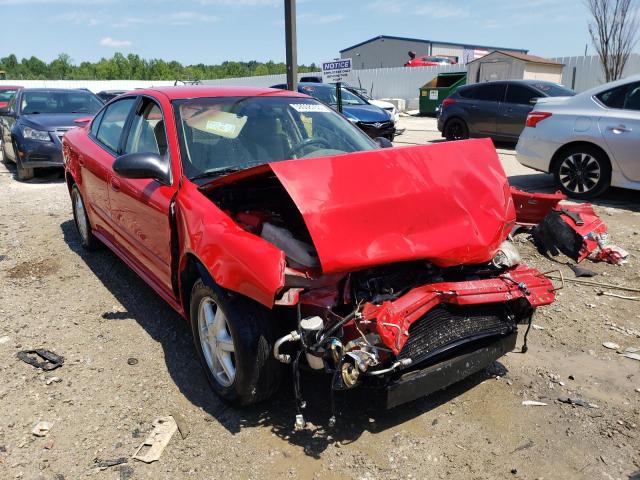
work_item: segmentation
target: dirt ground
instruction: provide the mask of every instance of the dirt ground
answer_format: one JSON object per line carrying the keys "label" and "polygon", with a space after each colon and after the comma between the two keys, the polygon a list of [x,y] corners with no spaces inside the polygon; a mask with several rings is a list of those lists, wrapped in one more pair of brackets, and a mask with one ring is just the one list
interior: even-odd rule
{"label": "dirt ground", "polygon": [[[640,479],[640,363],[601,346],[604,341],[640,348],[640,302],[597,295],[598,288],[567,284],[552,306],[538,310],[530,336],[530,350],[524,355],[515,350],[487,370],[433,396],[386,411],[373,409],[364,395],[338,395],[339,424],[328,429],[328,385],[325,379],[307,374],[302,383],[311,429],[298,433],[293,431],[294,403],[289,383],[269,402],[242,411],[228,407],[213,395],[198,364],[187,324],[114,255],[105,249],[89,254],[81,250],[73,224],[69,198],[63,181],[55,174],[22,184],[13,178],[14,168],[0,166],[0,191],[4,200],[0,218],[0,479],[181,479],[239,478],[396,479]],[[601,273],[592,280],[640,288],[640,193],[614,190],[596,202],[596,208],[609,225],[612,241],[632,252],[630,263],[621,267],[603,264],[584,265]],[[153,419],[178,412],[183,416],[190,434],[184,439],[176,432],[159,461],[148,465],[129,458],[149,433]],[[65,357],[62,368],[45,373],[15,358],[19,350],[44,347]],[[518,166],[510,149],[501,149],[501,158],[514,184],[549,188],[549,178]],[[556,262],[541,257],[523,235],[516,242],[526,262],[546,271],[559,268],[570,278],[574,277],[563,257]],[[403,118],[408,130],[398,143],[422,143],[435,137],[432,124],[421,119]],[[54,423],[46,437],[35,437],[31,431],[39,420]],[[580,397],[593,406],[578,406],[558,402],[559,397]],[[128,463],[99,470],[96,462],[122,458]],[[544,401],[545,406],[522,406],[524,400]],[[638,295],[607,289],[603,290],[624,295]]]}

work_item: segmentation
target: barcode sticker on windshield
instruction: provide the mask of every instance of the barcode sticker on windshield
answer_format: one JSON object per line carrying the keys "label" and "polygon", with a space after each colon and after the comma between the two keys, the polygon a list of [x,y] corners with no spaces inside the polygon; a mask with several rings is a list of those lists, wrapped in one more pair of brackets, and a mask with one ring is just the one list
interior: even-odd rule
{"label": "barcode sticker on windshield", "polygon": [[320,104],[291,104],[291,107],[297,111],[302,113],[311,112],[330,112],[330,109],[324,105]]}
{"label": "barcode sticker on windshield", "polygon": [[206,129],[215,132],[222,134],[233,135],[236,130],[236,125],[222,122],[210,120],[206,122]]}

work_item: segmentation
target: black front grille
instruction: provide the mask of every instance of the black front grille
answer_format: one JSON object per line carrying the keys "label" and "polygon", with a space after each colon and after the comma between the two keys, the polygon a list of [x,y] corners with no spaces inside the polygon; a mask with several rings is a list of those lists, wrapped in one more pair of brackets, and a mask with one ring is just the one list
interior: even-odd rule
{"label": "black front grille", "polygon": [[409,331],[409,337],[398,357],[400,359],[411,358],[412,366],[444,351],[484,337],[502,335],[516,330],[516,323],[512,316],[509,316],[504,305],[500,304],[461,306],[443,304],[434,308],[410,326]]}

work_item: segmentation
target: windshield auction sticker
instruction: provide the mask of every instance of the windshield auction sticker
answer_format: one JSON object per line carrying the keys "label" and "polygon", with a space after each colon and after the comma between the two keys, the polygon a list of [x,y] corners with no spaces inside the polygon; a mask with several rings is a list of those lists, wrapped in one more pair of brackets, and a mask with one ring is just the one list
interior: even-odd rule
{"label": "windshield auction sticker", "polygon": [[330,112],[330,109],[324,105],[320,104],[291,104],[290,106],[297,111],[302,113],[315,112]]}

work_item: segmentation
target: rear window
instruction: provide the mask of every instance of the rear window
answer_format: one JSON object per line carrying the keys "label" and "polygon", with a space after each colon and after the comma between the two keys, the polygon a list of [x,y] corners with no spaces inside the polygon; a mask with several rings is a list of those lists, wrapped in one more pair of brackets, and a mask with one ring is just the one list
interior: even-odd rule
{"label": "rear window", "polygon": [[22,94],[20,110],[22,114],[61,114],[78,113],[95,114],[103,105],[99,99],[89,92],[79,91],[53,91],[27,91]]}
{"label": "rear window", "polygon": [[473,99],[474,97],[474,90],[476,90],[472,87],[468,86],[466,87],[462,87],[457,90],[458,95],[463,98],[468,99]]}
{"label": "rear window", "polygon": [[[633,99],[636,95],[635,92],[640,86],[640,82],[635,82],[633,83],[619,86],[596,95],[597,99],[606,106],[610,108],[624,109],[637,110],[630,104],[634,103]],[[631,96],[631,102],[628,101]]]}
{"label": "rear window", "polygon": [[553,97],[562,96],[574,96],[576,93],[572,90],[568,88],[561,85],[552,83],[541,82],[539,83],[531,84],[531,86],[542,93],[547,96]]}

